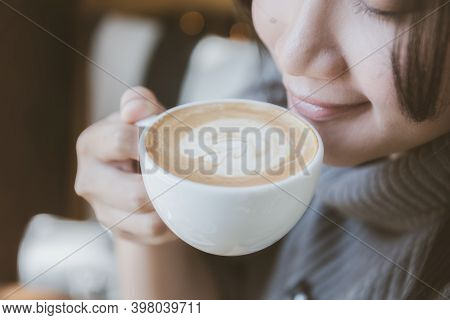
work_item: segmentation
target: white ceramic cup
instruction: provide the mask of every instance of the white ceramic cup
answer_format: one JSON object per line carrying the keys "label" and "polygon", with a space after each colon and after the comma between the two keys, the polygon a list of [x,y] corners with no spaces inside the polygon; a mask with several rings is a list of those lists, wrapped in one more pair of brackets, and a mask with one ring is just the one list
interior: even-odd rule
{"label": "white ceramic cup", "polygon": [[[302,118],[316,136],[318,144],[317,151],[313,159],[308,163],[305,170],[273,184],[269,183],[261,185],[240,187],[221,186],[198,183],[170,174],[155,164],[148,155],[145,145],[145,138],[150,127],[162,117],[168,116],[167,112],[148,119],[138,125],[145,127],[141,135],[139,149],[143,180],[148,194],[156,211],[168,227],[181,239],[192,246],[205,252],[218,255],[231,256],[249,254],[263,249],[271,245],[287,234],[299,220],[307,208],[313,196],[319,175],[323,157],[323,145],[319,135],[312,125]],[[262,102],[238,99],[227,99],[223,100],[205,101],[184,104],[168,110],[168,113],[181,109],[212,103],[247,103],[253,105],[269,106],[275,108],[282,107]]]}

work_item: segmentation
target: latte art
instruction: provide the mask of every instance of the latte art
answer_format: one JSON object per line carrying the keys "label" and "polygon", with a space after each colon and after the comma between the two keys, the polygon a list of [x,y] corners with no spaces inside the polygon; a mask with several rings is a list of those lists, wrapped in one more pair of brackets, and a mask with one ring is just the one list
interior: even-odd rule
{"label": "latte art", "polygon": [[[211,131],[202,130],[205,128],[194,128],[192,134],[186,134],[180,141],[179,146],[181,155],[186,156],[195,161],[203,161],[205,168],[214,169],[215,175],[222,176],[240,177],[260,171],[267,171],[268,167],[274,169],[280,166],[284,159],[288,159],[290,150],[287,139],[277,139],[276,133],[270,134],[271,127],[264,127],[264,122],[250,121],[243,121],[240,119],[225,119],[210,122],[205,124]],[[279,131],[279,136],[283,133]]]}
{"label": "latte art", "polygon": [[317,139],[309,126],[297,116],[278,107],[254,105],[239,103],[223,103],[221,104],[208,104],[176,110],[160,119],[148,132],[146,143],[148,154],[155,164],[172,174],[200,183],[228,186],[247,186],[264,184],[281,180],[302,171],[313,158],[317,150]]}

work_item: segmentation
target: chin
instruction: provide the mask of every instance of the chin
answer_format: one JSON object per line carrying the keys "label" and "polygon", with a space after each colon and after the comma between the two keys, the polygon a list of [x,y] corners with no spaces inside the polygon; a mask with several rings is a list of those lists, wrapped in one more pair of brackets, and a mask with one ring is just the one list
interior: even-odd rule
{"label": "chin", "polygon": [[349,132],[348,128],[354,126],[351,122],[339,123],[328,123],[314,123],[314,124],[322,139],[324,147],[324,158],[323,162],[328,165],[342,167],[350,167],[369,162],[382,157],[387,150],[374,143],[377,137],[373,136],[369,138],[364,138],[361,136],[356,136],[352,133],[359,130],[353,129]]}

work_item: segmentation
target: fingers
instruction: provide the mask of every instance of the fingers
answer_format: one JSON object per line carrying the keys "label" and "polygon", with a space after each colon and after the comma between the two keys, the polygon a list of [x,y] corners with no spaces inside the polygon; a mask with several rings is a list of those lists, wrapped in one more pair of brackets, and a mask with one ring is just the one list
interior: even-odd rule
{"label": "fingers", "polygon": [[120,105],[121,107],[121,118],[124,122],[129,123],[134,123],[139,120],[143,119],[153,114],[159,113],[165,110],[151,91],[143,87],[136,87],[126,91],[122,96]]}
{"label": "fingers", "polygon": [[154,210],[145,189],[141,175],[124,172],[113,167],[101,163],[97,163],[92,159],[88,159],[79,164],[78,170],[83,172],[83,175],[77,176],[76,185],[76,192],[81,196],[88,200],[92,204],[96,202],[128,212],[151,212]]}
{"label": "fingers", "polygon": [[137,121],[161,111],[162,107],[151,92],[144,88],[139,87],[126,91],[121,100],[121,112],[112,115],[103,120],[92,125],[81,134],[77,142],[78,167],[75,185],[76,193],[88,201],[94,209],[98,218],[106,227],[111,228],[124,236],[137,241],[150,244],[163,243],[175,238],[155,212],[149,199],[141,176],[132,171],[138,157],[139,129],[133,124]]}
{"label": "fingers", "polygon": [[88,128],[81,134],[77,142],[77,152],[79,157],[88,156],[94,157],[102,161],[116,161],[132,159],[138,160],[138,146],[139,136],[138,128],[132,125],[124,124],[109,119],[97,123]]}
{"label": "fingers", "polygon": [[146,244],[150,244],[154,245],[167,242],[176,238],[176,236],[171,232],[160,218],[155,212],[142,214],[137,214],[133,212],[124,212],[102,204],[95,204],[93,207],[96,213],[96,215],[101,224],[120,236],[128,239]]}

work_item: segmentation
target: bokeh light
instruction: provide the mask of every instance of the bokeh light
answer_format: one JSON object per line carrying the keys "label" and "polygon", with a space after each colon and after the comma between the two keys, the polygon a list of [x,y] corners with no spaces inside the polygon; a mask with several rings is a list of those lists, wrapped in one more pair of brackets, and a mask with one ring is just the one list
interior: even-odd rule
{"label": "bokeh light", "polygon": [[183,32],[188,35],[193,36],[194,36],[200,33],[203,29],[205,25],[205,20],[203,16],[200,12],[196,11],[190,11],[185,13],[184,13],[180,19],[180,27]]}

